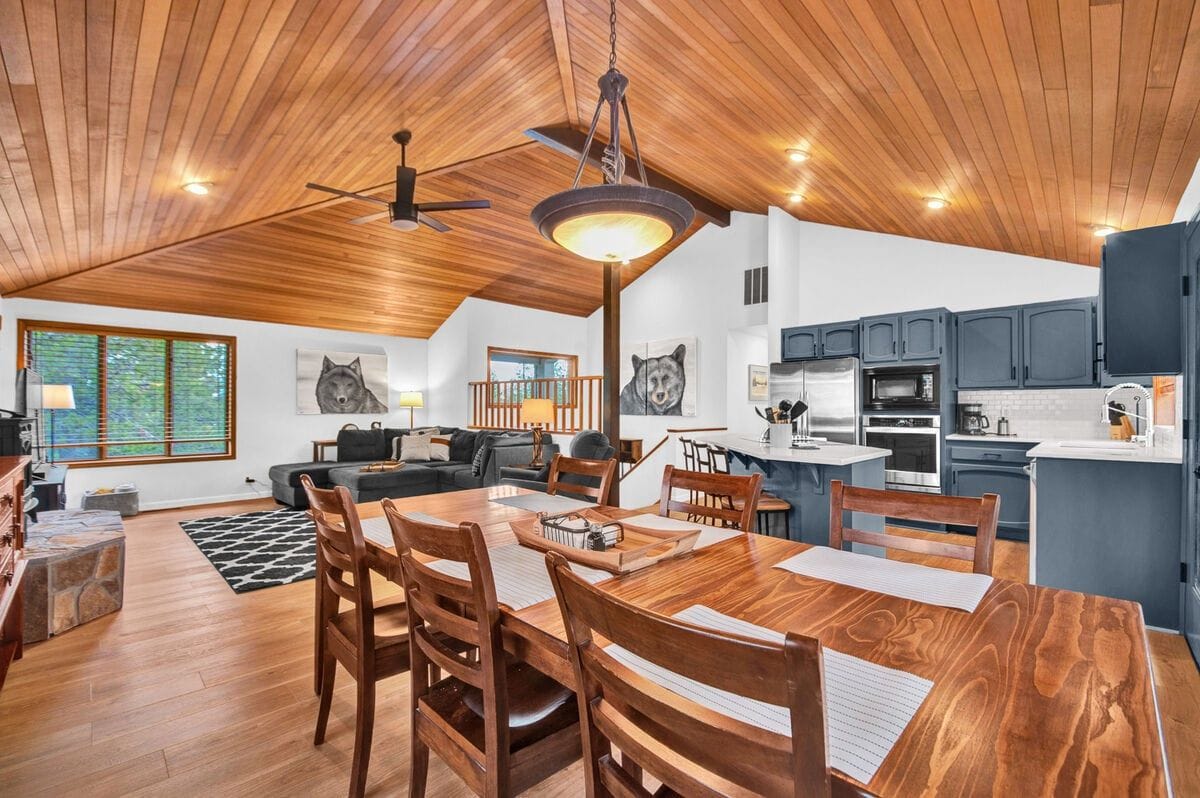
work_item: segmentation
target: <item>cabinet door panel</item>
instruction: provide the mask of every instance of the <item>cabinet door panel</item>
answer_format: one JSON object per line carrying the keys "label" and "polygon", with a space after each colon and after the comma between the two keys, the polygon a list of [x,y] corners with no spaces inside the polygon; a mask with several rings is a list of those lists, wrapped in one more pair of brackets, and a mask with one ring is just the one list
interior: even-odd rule
{"label": "cabinet door panel", "polygon": [[781,353],[784,360],[800,360],[817,358],[819,354],[819,327],[799,327],[797,328],[787,328],[782,331]]}
{"label": "cabinet door panel", "polygon": [[1023,326],[1023,386],[1030,387],[1094,385],[1095,381],[1095,332],[1093,303],[1087,299],[1046,306],[1025,308],[1022,312]]}
{"label": "cabinet door panel", "polygon": [[860,342],[862,351],[862,359],[863,363],[884,362],[892,362],[897,360],[899,356],[898,348],[899,340],[899,316],[894,316],[865,319],[862,323],[862,337]]}
{"label": "cabinet door panel", "polygon": [[822,326],[820,332],[820,345],[821,357],[825,358],[853,356],[859,354],[859,323],[855,321],[842,324],[826,325]]}
{"label": "cabinet door panel", "polygon": [[1019,366],[1020,310],[1013,308],[990,311],[978,311],[958,314],[957,331],[957,364],[958,384],[959,388],[995,388],[1020,386]]}
{"label": "cabinet door panel", "polygon": [[900,360],[936,359],[940,356],[942,345],[942,315],[938,313],[913,313],[900,316]]}
{"label": "cabinet door panel", "polygon": [[1104,329],[1103,333],[1105,365],[1109,374],[1115,377],[1181,373],[1183,367],[1182,340],[1183,295],[1180,289],[1183,272],[1183,235],[1185,224],[1181,223],[1114,233],[1106,238],[1102,252],[1100,292],[1103,305]]}
{"label": "cabinet door panel", "polygon": [[1011,531],[1027,533],[1029,528],[1029,477],[1022,466],[1008,465],[976,465],[952,464],[951,469],[952,493],[957,496],[980,497],[986,493],[996,493],[1000,498],[1000,514],[999,527]]}

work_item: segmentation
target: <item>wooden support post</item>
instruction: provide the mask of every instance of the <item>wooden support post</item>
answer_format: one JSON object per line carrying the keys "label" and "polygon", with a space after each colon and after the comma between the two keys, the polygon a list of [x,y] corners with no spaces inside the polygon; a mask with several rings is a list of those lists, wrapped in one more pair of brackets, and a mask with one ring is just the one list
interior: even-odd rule
{"label": "wooden support post", "polygon": [[[620,450],[620,410],[619,406],[620,384],[620,311],[621,267],[620,263],[605,263],[604,268],[603,309],[603,376],[602,399],[603,431],[615,449]],[[613,506],[620,506],[620,480],[614,480],[609,500]]]}

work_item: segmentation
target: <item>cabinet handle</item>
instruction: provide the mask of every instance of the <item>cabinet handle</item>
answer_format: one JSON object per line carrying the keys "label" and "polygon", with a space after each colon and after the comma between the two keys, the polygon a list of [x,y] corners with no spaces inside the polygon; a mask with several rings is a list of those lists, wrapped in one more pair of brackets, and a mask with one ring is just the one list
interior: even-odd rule
{"label": "cabinet handle", "polygon": [[996,453],[982,453],[981,459],[988,460],[1000,460],[1001,456]]}
{"label": "cabinet handle", "polygon": [[1016,378],[1016,367],[1017,366],[1013,365],[1010,370],[1010,379],[1015,380]]}
{"label": "cabinet handle", "polygon": [[1027,380],[1029,379],[1029,369],[1028,365],[1024,365],[1024,379]]}

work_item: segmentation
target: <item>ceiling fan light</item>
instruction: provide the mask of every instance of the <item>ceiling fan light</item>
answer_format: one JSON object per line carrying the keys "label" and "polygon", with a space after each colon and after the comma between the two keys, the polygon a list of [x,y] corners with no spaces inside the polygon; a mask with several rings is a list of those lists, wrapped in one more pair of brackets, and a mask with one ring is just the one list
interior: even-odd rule
{"label": "ceiling fan light", "polygon": [[532,211],[532,219],[544,237],[575,254],[591,260],[614,263],[635,259],[654,251],[685,231],[695,217],[691,204],[672,192],[652,187],[620,184],[603,184],[564,191],[542,200]]}

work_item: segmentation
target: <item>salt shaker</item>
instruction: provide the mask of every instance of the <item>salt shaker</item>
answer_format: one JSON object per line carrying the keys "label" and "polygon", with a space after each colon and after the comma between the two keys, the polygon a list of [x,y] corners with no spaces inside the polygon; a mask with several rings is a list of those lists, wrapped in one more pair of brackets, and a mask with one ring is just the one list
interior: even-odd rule
{"label": "salt shaker", "polygon": [[590,522],[588,528],[588,532],[586,538],[586,548],[590,550],[602,552],[607,549],[607,545],[601,524],[594,522]]}

